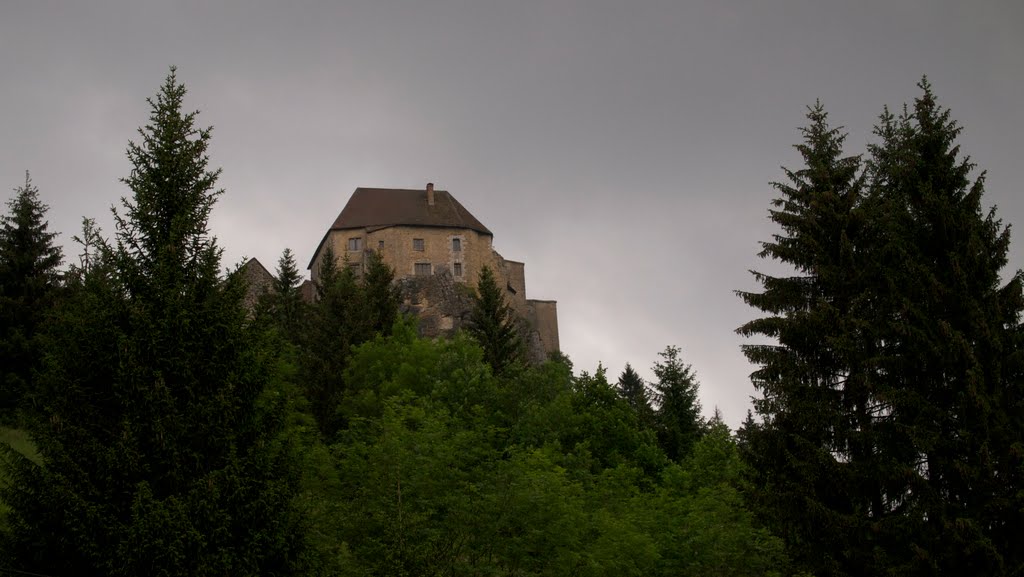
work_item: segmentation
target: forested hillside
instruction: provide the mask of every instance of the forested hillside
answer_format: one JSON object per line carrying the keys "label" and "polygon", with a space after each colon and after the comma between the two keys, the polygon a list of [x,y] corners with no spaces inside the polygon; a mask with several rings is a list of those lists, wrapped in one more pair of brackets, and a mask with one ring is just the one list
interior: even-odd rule
{"label": "forested hillside", "polygon": [[511,312],[491,274],[481,274],[470,330],[446,340],[418,338],[414,319],[401,316],[393,271],[374,258],[361,276],[325,257],[313,304],[301,298],[294,254],[284,248],[272,287],[253,310],[245,308],[243,276],[226,268],[208,221],[221,192],[207,153],[212,134],[185,105],[186,92],[173,69],[150,103],[151,115],[127,150],[132,167],[110,238],[85,219],[76,254],[66,266],[46,223],[44,196],[26,177],[0,226],[0,378],[4,445],[0,462],[0,572],[63,575],[709,575],[1020,574],[1024,561],[1015,544],[1024,522],[1024,394],[1021,388],[1020,273],[1005,274],[1009,230],[982,204],[983,179],[955,145],[960,128],[923,81],[921,96],[899,116],[884,111],[867,157],[845,153],[843,130],[829,126],[823,105],[811,106],[798,150],[807,165],[786,171],[769,216],[782,230],[764,242],[762,256],[792,267],[785,277],[754,273],[763,290],[739,295],[762,315],[741,327],[760,397],[737,435],[699,404],[699,377],[677,346],[666,346],[646,383],[630,365],[612,382],[603,367],[575,369],[567,356],[526,364]]}

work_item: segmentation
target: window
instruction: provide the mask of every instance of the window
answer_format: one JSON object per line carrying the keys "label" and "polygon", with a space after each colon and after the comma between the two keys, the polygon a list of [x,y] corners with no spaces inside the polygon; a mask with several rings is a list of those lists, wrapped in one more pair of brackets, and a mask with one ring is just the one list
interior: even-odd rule
{"label": "window", "polygon": [[413,238],[413,249],[416,251],[425,251],[425,244],[424,239],[420,238]]}
{"label": "window", "polygon": [[431,263],[415,263],[414,268],[414,274],[417,276],[431,276]]}
{"label": "window", "polygon": [[348,265],[350,269],[355,276],[359,276],[361,273],[361,263],[349,263]]}
{"label": "window", "polygon": [[455,277],[462,277],[463,275],[462,263],[458,262],[456,262],[453,266],[453,273]]}
{"label": "window", "polygon": [[348,251],[357,251],[361,250],[362,246],[362,238],[360,237],[348,238]]}
{"label": "window", "polygon": [[385,246],[385,241],[383,240],[379,240],[378,243],[378,250],[383,250]]}
{"label": "window", "polygon": [[452,251],[455,252],[460,252],[461,250],[461,239],[459,238],[453,238],[452,241]]}

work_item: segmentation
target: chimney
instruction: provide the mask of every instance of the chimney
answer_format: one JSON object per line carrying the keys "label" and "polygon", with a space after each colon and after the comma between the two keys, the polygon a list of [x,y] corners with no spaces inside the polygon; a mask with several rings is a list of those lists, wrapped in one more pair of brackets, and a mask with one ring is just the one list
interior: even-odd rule
{"label": "chimney", "polygon": [[434,183],[427,183],[426,187],[427,197],[428,206],[434,206]]}

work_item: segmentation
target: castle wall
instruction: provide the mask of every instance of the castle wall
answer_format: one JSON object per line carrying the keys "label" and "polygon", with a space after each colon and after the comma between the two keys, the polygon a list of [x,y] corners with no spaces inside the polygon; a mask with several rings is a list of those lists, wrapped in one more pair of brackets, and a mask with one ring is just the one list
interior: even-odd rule
{"label": "castle wall", "polygon": [[560,350],[558,334],[557,311],[557,301],[545,300],[527,300],[529,312],[526,318],[539,337],[541,350],[545,357],[549,354]]}
{"label": "castle wall", "polygon": [[243,304],[248,311],[253,311],[262,296],[272,290],[274,277],[256,258],[252,258],[241,267],[240,272],[246,283],[246,292],[243,298]]}
{"label": "castle wall", "polygon": [[559,349],[556,302],[526,299],[525,266],[522,262],[507,260],[492,248],[492,236],[461,228],[402,226],[390,226],[376,229],[331,230],[314,260],[311,275],[312,281],[317,283],[320,260],[324,249],[331,246],[341,266],[352,266],[359,275],[362,271],[371,250],[377,252],[386,264],[392,268],[405,293],[405,308],[421,317],[425,334],[435,336],[460,328],[471,307],[461,300],[447,302],[453,293],[450,287],[462,285],[475,290],[480,272],[485,265],[490,267],[510,306],[528,325],[525,336],[531,360],[540,361]]}
{"label": "castle wall", "polygon": [[[365,262],[367,249],[378,252],[386,263],[394,269],[397,277],[417,276],[417,264],[430,266],[430,274],[437,274],[446,269],[456,281],[475,286],[478,280],[479,272],[485,264],[497,270],[490,237],[469,229],[429,227],[392,226],[375,230],[359,229],[330,231],[323,247],[330,244],[336,257],[360,268]],[[315,283],[318,277],[318,264],[313,266],[311,276]],[[321,256],[318,252],[313,262],[319,263]],[[350,245],[350,239],[360,239],[356,244]],[[357,246],[357,250],[349,250],[349,246]]]}
{"label": "castle wall", "polygon": [[506,260],[495,252],[496,266],[493,267],[499,282],[499,286],[505,289],[508,302],[521,317],[527,317],[525,274],[525,266],[522,262]]}

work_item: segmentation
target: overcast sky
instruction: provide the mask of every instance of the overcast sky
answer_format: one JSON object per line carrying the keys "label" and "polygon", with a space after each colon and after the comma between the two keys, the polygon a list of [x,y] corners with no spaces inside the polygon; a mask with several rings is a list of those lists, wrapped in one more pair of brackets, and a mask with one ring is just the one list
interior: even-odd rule
{"label": "overcast sky", "polygon": [[[1024,157],[1024,2],[902,1],[845,2],[803,1],[496,0],[283,2],[2,0],[0,18],[0,199],[8,199],[29,169],[70,258],[82,216],[95,217],[108,235],[113,229],[109,208],[130,192],[118,181],[130,171],[124,152],[171,64],[188,88],[187,108],[200,110],[199,124],[214,126],[211,163],[224,169],[220,183],[226,190],[211,222],[230,264],[254,255],[272,270],[283,248],[292,247],[303,267],[356,186],[421,188],[429,181],[450,192],[494,233],[494,246],[505,258],[526,262],[528,297],[558,300],[561,345],[579,370],[593,371],[601,361],[614,381],[627,361],[647,377],[660,349],[677,344],[698,375],[706,414],[718,405],[731,425],[741,422],[754,392],[735,328],[756,315],[732,291],[756,289],[748,269],[779,270],[757,260],[758,244],[776,231],[766,215],[782,165],[798,167],[795,150],[807,105],[821,98],[834,124],[847,126],[850,153],[862,152],[883,105],[898,108],[918,95],[917,82],[926,73],[940,100],[963,125],[962,148],[988,173],[986,205],[997,204],[1004,222],[1020,227],[1024,220],[1021,174]],[[1012,250],[1011,269],[1024,267],[1019,231]]]}

